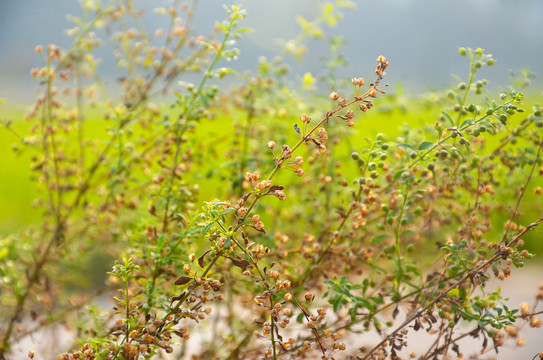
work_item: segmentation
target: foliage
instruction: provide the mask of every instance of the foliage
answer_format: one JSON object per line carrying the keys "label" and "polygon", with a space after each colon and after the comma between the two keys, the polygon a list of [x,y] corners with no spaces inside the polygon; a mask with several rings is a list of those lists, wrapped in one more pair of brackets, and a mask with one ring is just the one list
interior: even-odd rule
{"label": "foliage", "polygon": [[[373,82],[355,76],[346,90],[333,74],[344,62],[341,37],[326,39],[324,26],[333,26],[342,19],[340,11],[354,5],[347,1],[322,3],[321,13],[315,21],[299,18],[301,36],[285,44],[285,52],[303,60],[303,43],[309,36],[330,41],[330,58],[321,77],[306,74],[300,91],[287,86],[288,69],[281,59],[261,59],[257,75],[239,75],[242,84],[227,93],[216,82],[234,71],[218,65],[239,55],[233,44],[247,29],[240,27],[246,12],[238,6],[226,8],[227,16],[206,38],[190,28],[194,16],[192,6],[173,1],[172,7],[157,9],[156,14],[169,20],[168,30],[147,31],[131,1],[106,2],[84,1],[83,18],[74,18],[72,48],[36,47],[36,53],[44,55],[46,66],[31,71],[42,91],[29,115],[30,135],[20,135],[7,120],[3,125],[21,140],[21,150],[33,153],[31,166],[41,196],[34,203],[43,210],[41,224],[0,240],[1,304],[0,359],[7,359],[16,344],[34,332],[56,325],[66,325],[65,335],[75,338],[70,349],[57,349],[57,359],[127,359],[158,358],[174,352],[178,358],[325,358],[398,359],[406,353],[407,334],[425,329],[431,339],[420,359],[442,358],[453,352],[460,356],[460,341],[467,337],[481,339],[482,352],[503,347],[506,334],[514,339],[525,324],[541,327],[538,306],[543,297],[541,288],[532,307],[524,302],[519,309],[509,309],[498,289],[489,290],[487,284],[493,278],[504,280],[533,256],[524,246],[524,236],[539,225],[543,210],[539,206],[530,223],[520,224],[528,190],[540,195],[542,189],[534,184],[542,174],[541,106],[524,109],[522,92],[512,90],[494,97],[486,92],[486,80],[477,80],[477,72],[495,60],[481,49],[459,49],[471,64],[466,81],[436,97],[442,108],[437,121],[421,127],[405,124],[394,137],[380,133],[374,138],[361,136],[353,129],[386,101],[384,80],[389,63],[384,56],[378,56]],[[94,52],[103,45],[100,34],[112,41],[121,75],[118,97],[103,82]],[[115,264],[97,284],[86,283],[98,257]],[[332,88],[329,96],[304,97],[302,93],[323,83]],[[207,142],[203,134],[217,125],[217,118],[235,126],[211,133]],[[403,115],[405,99],[392,98],[393,116]],[[110,309],[96,304],[104,294],[113,301]],[[369,331],[381,337],[375,344],[363,337]],[[176,95],[170,108],[162,104],[167,94]]]}

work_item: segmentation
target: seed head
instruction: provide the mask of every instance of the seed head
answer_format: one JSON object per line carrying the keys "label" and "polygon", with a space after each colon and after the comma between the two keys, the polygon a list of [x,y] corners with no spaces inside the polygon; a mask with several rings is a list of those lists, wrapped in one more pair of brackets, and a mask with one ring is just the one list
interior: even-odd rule
{"label": "seed head", "polygon": [[362,78],[354,78],[353,77],[352,82],[355,86],[363,86],[365,84],[365,80]]}
{"label": "seed head", "polygon": [[300,117],[300,119],[302,122],[303,123],[310,123],[311,119],[309,116],[304,113],[302,113]]}
{"label": "seed head", "polygon": [[526,302],[522,302],[520,306],[521,313],[524,315],[527,315],[529,313],[530,309],[530,305]]}
{"label": "seed head", "polygon": [[335,92],[330,93],[330,96],[329,94],[330,99],[335,101],[336,100],[339,98],[339,94],[338,93],[334,91]]}

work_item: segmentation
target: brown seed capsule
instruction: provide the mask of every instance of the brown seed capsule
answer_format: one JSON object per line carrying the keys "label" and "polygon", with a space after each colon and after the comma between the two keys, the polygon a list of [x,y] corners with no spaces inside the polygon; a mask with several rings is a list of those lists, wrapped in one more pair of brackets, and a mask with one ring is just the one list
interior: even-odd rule
{"label": "brown seed capsule", "polygon": [[532,317],[530,320],[530,326],[533,328],[537,328],[541,327],[542,323],[542,320],[540,318],[536,317]]}
{"label": "brown seed capsule", "polygon": [[520,306],[521,313],[524,315],[527,315],[529,313],[530,309],[530,305],[526,302],[522,302]]}

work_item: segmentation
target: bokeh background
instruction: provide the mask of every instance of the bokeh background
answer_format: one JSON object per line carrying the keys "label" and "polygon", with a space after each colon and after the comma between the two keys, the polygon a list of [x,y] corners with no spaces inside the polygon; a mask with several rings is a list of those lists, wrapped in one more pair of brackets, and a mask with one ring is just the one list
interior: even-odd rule
{"label": "bokeh background", "polygon": [[[541,77],[533,81],[533,89],[543,89],[543,0],[463,0],[447,1],[425,0],[381,0],[377,1],[355,0],[356,9],[344,11],[343,19],[328,31],[328,35],[342,35],[347,42],[343,52],[350,63],[338,72],[339,77],[364,76],[363,72],[373,68],[375,56],[384,54],[394,66],[389,67],[387,81],[394,85],[401,83],[406,92],[419,92],[431,89],[440,89],[452,83],[451,74],[462,75],[466,73],[467,60],[463,61],[458,56],[457,47],[481,47],[497,59],[496,65],[482,74],[495,88],[506,87],[510,83],[509,71],[529,68]],[[34,45],[54,43],[66,47],[72,42],[64,31],[72,26],[65,14],[81,15],[80,1],[71,0],[0,0],[0,97],[23,103],[32,100],[35,85],[29,75],[31,67],[42,66],[41,58],[33,53]],[[314,0],[245,0],[240,2],[249,14],[242,25],[256,30],[243,37],[237,45],[241,51],[240,59],[228,65],[239,71],[255,70],[259,56],[273,57],[281,51],[280,39],[293,39],[301,30],[296,21],[297,14],[312,20],[318,13]],[[223,4],[237,4],[237,1],[213,0],[200,0],[196,17],[196,28],[203,34],[208,34],[216,20],[224,18]],[[310,40],[305,63],[301,64],[290,58],[293,73],[317,72],[327,54],[326,42]],[[149,13],[156,7],[166,5],[168,0],[139,0],[134,2],[137,7],[147,8]],[[105,51],[101,71],[114,77],[116,69],[113,59]],[[150,28],[164,27],[164,17],[145,16]]]}

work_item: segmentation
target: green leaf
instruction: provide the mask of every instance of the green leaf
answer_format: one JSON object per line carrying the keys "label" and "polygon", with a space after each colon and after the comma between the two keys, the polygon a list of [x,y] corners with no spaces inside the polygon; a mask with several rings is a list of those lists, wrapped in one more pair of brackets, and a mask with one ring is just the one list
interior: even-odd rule
{"label": "green leaf", "polygon": [[449,296],[454,297],[459,297],[460,293],[459,289],[457,288],[453,288],[455,289],[451,289],[448,293]]}
{"label": "green leaf", "polygon": [[460,126],[460,130],[462,130],[474,124],[475,123],[473,119],[467,119],[463,121]]}
{"label": "green leaf", "polygon": [[404,231],[399,235],[402,236],[414,236],[418,234],[414,231],[409,229]]}
{"label": "green leaf", "polygon": [[418,150],[424,150],[433,146],[434,144],[433,142],[425,141],[424,141],[419,145]]}
{"label": "green leaf", "polygon": [[452,128],[454,126],[454,122],[450,116],[449,114],[444,111],[442,111],[442,115],[448,120]]}
{"label": "green leaf", "polygon": [[221,216],[234,212],[236,210],[233,208],[229,208],[225,209],[218,214]]}
{"label": "green leaf", "polygon": [[225,32],[226,34],[227,30],[224,24],[220,22],[217,21],[215,24],[224,34]]}
{"label": "green leaf", "polygon": [[384,235],[379,235],[373,238],[371,241],[372,244],[377,244],[382,242],[391,237],[389,236],[391,235],[382,234]]}
{"label": "green leaf", "polygon": [[405,143],[401,143],[397,145],[400,147],[408,148],[412,150],[416,150],[412,145]]}
{"label": "green leaf", "polygon": [[253,32],[255,30],[251,28],[240,28],[236,30],[235,29],[235,33]]}
{"label": "green leaf", "polygon": [[162,235],[158,237],[157,242],[157,247],[160,251],[163,248],[165,240],[165,236],[163,235]]}

